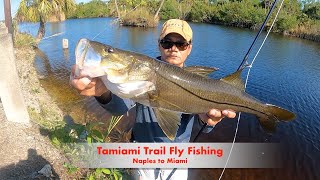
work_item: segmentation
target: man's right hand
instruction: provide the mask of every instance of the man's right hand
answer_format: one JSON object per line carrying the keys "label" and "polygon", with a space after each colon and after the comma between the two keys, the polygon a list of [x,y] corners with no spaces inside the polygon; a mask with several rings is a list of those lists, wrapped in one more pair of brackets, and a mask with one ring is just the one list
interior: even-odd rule
{"label": "man's right hand", "polygon": [[[108,92],[111,96],[111,93],[106,87],[100,78],[95,78],[91,79],[91,81],[85,75],[81,75],[78,77],[75,76],[76,65],[73,65],[71,70],[71,74],[70,83],[74,88],[76,88],[79,93],[80,94],[86,96],[96,96],[98,97],[105,93],[108,94]],[[90,82],[88,85],[88,79]]]}

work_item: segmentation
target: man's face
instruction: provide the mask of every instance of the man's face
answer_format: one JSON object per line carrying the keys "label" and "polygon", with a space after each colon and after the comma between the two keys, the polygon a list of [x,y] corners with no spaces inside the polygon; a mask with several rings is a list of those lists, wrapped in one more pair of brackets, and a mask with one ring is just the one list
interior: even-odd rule
{"label": "man's face", "polygon": [[[185,43],[189,43],[180,35],[176,33],[170,33],[161,40],[164,42],[164,44],[169,45],[170,48],[162,46],[160,41],[159,45],[159,49],[161,53],[161,58],[162,60],[179,67],[183,67],[184,63],[186,59],[190,53],[192,48],[192,44],[188,45]],[[170,43],[172,46],[172,42],[173,42],[174,46],[170,47]],[[182,47],[176,47],[180,45],[182,45]],[[179,44],[174,44],[175,42]]]}

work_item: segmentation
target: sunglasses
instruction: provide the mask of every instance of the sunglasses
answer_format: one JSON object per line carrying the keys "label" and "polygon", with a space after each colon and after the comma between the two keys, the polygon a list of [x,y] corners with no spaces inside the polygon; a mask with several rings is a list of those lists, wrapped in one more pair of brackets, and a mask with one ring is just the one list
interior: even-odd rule
{"label": "sunglasses", "polygon": [[190,44],[187,42],[174,42],[166,40],[162,40],[161,39],[160,44],[164,49],[169,49],[173,47],[174,44],[179,50],[179,51],[183,51],[187,49],[187,48]]}

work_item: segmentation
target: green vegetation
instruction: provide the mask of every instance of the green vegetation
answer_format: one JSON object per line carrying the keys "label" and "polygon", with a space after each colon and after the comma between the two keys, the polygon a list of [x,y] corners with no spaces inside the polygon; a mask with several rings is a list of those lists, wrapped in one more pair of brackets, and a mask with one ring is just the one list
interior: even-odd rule
{"label": "green vegetation", "polygon": [[154,16],[144,9],[142,8],[140,8],[129,14],[131,15],[124,16],[121,20],[121,24],[125,26],[129,26],[146,27],[156,27],[158,24],[158,19],[154,19]]}
{"label": "green vegetation", "polygon": [[209,15],[209,22],[234,26],[239,27],[243,27],[252,29],[256,29],[263,21],[265,17],[266,16],[265,11],[262,7],[260,9],[259,6],[259,2],[251,1],[248,0],[247,2],[240,2],[236,1],[236,2],[222,4],[218,4],[215,6],[209,6],[209,10],[214,13],[208,13]]}
{"label": "green vegetation", "polygon": [[[49,137],[53,145],[63,150],[66,155],[72,157],[73,155],[78,156],[81,150],[75,149],[72,146],[78,143],[89,143],[87,144],[95,143],[99,143],[110,142],[109,135],[121,119],[121,115],[120,117],[112,117],[109,122],[110,122],[105,131],[101,127],[105,123],[99,122],[88,123],[84,125],[77,124],[67,125],[66,124],[57,126],[53,129],[49,129]],[[130,175],[129,170],[124,169],[104,168],[98,168],[94,169],[90,169],[85,176],[85,179],[116,179],[114,180],[121,179],[128,179]],[[69,173],[76,173],[81,169],[69,163],[65,163],[63,166],[67,169]]]}
{"label": "green vegetation", "polygon": [[36,45],[36,41],[34,37],[31,35],[27,33],[20,33],[18,29],[18,24],[16,20],[13,20],[13,31],[14,43],[14,47],[17,48],[27,47],[31,47]]}
{"label": "green vegetation", "polygon": [[303,11],[303,13],[304,13],[311,19],[315,19],[320,20],[320,2],[314,2],[316,3],[305,4]]}
{"label": "green vegetation", "polygon": [[106,17],[110,16],[110,12],[109,7],[106,3],[100,0],[93,0],[93,1],[86,3],[87,4],[81,3],[76,5],[76,10],[68,15],[67,18],[83,18],[102,17]]}
{"label": "green vegetation", "polygon": [[125,0],[111,1],[93,0],[87,3],[81,3],[76,5],[76,9],[73,13],[69,14],[68,18],[81,18],[104,17],[119,17],[118,22],[119,21],[121,25],[129,26],[150,27],[154,27],[158,25],[159,18],[157,13],[158,9],[162,6],[162,2],[154,0],[150,1],[140,0],[133,0],[129,1]]}
{"label": "green vegetation", "polygon": [[74,10],[75,5],[74,0],[21,0],[16,17],[16,18],[19,22],[23,21],[34,22],[40,22],[40,24],[36,39],[36,44],[38,44],[44,36],[45,34],[45,23],[48,21],[60,21],[65,19],[65,14],[69,14],[70,12]]}
{"label": "green vegetation", "polygon": [[178,8],[176,8],[180,5],[179,4],[176,0],[166,0],[164,4],[162,10],[160,12],[160,16],[161,18],[159,19],[165,19],[176,18],[180,18],[180,13]]}
{"label": "green vegetation", "polygon": [[33,36],[29,34],[25,33],[15,33],[14,45],[16,49],[17,48],[28,46],[31,46],[36,44],[36,42]]}
{"label": "green vegetation", "polygon": [[[176,18],[183,19],[194,22],[201,22],[219,24],[231,26],[255,29],[259,28],[271,7],[273,1],[267,0],[200,0],[196,1],[188,0],[166,0],[161,8],[160,0],[124,0],[110,1],[94,0],[88,3],[81,3],[76,5],[76,9],[73,14],[70,14],[69,18],[104,17],[122,17],[119,21],[121,25],[153,27],[158,23],[158,19],[153,17],[159,9],[159,19],[165,20],[171,18]],[[296,0],[285,0],[273,30],[275,32],[300,37],[317,41],[320,41],[320,29],[319,25],[320,17],[320,2],[309,0],[302,1]],[[276,11],[280,4],[279,2],[270,19],[273,20]],[[266,29],[270,27],[270,20],[267,24]]]}
{"label": "green vegetation", "polygon": [[[159,19],[165,20],[171,18],[177,18],[189,21],[211,23],[246,28],[255,29],[259,28],[271,6],[273,1],[267,0],[200,0],[196,1],[188,0],[129,0],[119,0],[111,1],[93,0],[87,3],[74,4],[74,0],[38,0],[34,1],[28,0],[22,0],[17,15],[18,21],[40,21],[40,25],[37,37],[35,43],[37,43],[45,34],[44,23],[50,20],[54,17],[59,20],[63,20],[65,15],[69,18],[115,17],[118,17],[118,22],[122,25],[129,26],[152,27],[156,27],[158,23]],[[317,41],[320,41],[320,29],[319,25],[320,17],[320,2],[309,0],[300,1],[298,0],[284,0],[284,4],[273,30],[275,32],[300,37]],[[268,22],[266,28],[267,30],[272,23]],[[275,17],[275,13],[272,13],[271,20]],[[280,1],[275,9],[279,8]]]}

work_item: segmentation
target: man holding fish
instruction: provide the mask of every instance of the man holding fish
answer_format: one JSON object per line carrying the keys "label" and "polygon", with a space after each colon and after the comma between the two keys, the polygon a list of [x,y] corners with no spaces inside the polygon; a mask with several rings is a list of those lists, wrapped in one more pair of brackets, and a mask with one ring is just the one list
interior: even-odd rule
{"label": "man holding fish", "polygon": [[[176,66],[183,68],[186,60],[192,49],[192,30],[188,23],[185,21],[177,19],[171,19],[164,23],[164,24],[160,34],[158,46],[161,54],[157,59],[161,60]],[[131,106],[134,106],[134,102],[122,102],[124,101],[112,93],[105,85],[100,78],[93,78],[88,85],[83,78],[87,75],[82,74],[78,77],[74,76],[71,81],[71,85],[77,89],[81,95],[90,96],[95,96],[99,103],[105,108],[113,114],[114,111],[116,111],[115,115],[122,114],[129,110]],[[231,110],[225,110],[221,111],[213,108],[214,109],[208,109],[207,113],[198,114],[201,120],[211,126],[215,125],[222,120],[223,117],[234,118],[237,114]],[[175,141],[171,141],[166,138],[164,134],[160,133],[161,134],[147,134],[154,137],[146,138],[150,140],[155,139],[152,141],[141,141],[144,142],[157,142],[156,138],[159,138],[160,142],[179,142],[177,136]],[[184,125],[188,125],[190,129],[185,129],[180,133],[185,133],[190,130],[189,135],[191,134],[192,124],[194,120],[194,116]],[[136,120],[142,122],[157,122],[157,119],[152,119],[155,116],[149,115],[151,119],[146,120]],[[129,106],[125,108],[121,107],[118,109],[126,109],[122,112],[117,112],[116,107],[124,105]],[[74,74],[76,67],[75,64],[72,69],[73,74]],[[182,142],[188,142],[190,139],[190,135],[189,137]],[[143,111],[151,114],[152,111],[148,111],[142,110]],[[139,136],[135,135],[135,138],[140,138]],[[183,126],[183,120],[180,125]],[[147,137],[141,137],[142,140]],[[143,109],[148,107],[144,107]],[[198,120],[199,118],[195,118]]]}
{"label": "man holding fish", "polygon": [[[185,62],[192,49],[192,29],[186,21],[175,19],[170,19],[164,23],[160,35],[158,45],[161,55],[156,60],[147,56],[114,48],[108,45],[84,39],[80,40],[76,48],[76,58],[77,64],[72,69],[71,84],[78,90],[81,95],[90,96],[95,96],[98,102],[113,115],[122,115],[134,107],[136,108],[135,122],[132,135],[136,142],[189,142],[193,125],[201,127],[204,121],[208,124],[204,132],[210,132],[217,123],[224,117],[233,118],[237,115],[233,110],[255,114],[264,128],[271,130],[275,128],[275,123],[280,120],[288,121],[294,119],[294,114],[282,108],[269,104],[265,104],[246,93],[240,77],[242,69],[232,74],[218,80],[208,78],[207,75],[214,71],[215,68],[194,66],[184,67]],[[170,170],[161,170],[160,174],[150,170],[140,170],[140,174],[142,179],[157,179],[157,177],[164,179],[170,174]],[[171,178],[187,179],[187,170],[178,170]]]}
{"label": "man holding fish", "polygon": [[[237,115],[233,110],[225,110],[221,111],[213,108],[208,110],[208,112],[197,115],[181,115],[181,123],[174,139],[170,140],[162,130],[153,114],[152,108],[137,103],[136,124],[132,131],[136,142],[189,142],[193,125],[201,126],[204,121],[209,125],[205,131],[206,132],[210,132],[213,126],[220,122],[224,117],[233,118]],[[158,59],[182,68],[184,67],[184,63],[191,52],[192,48],[192,29],[186,21],[175,19],[171,19],[164,23],[160,36],[158,45],[161,55]],[[71,81],[71,85],[77,89],[81,95],[90,96],[95,96],[99,103],[112,114],[117,115],[123,114],[136,104],[128,100],[124,100],[111,93],[100,78],[93,78],[89,84],[83,82],[83,77],[79,77],[74,77]],[[77,66],[73,66],[72,70],[73,75]],[[182,179],[181,175],[178,170],[175,174],[179,174]],[[183,175],[187,177],[186,171]]]}

